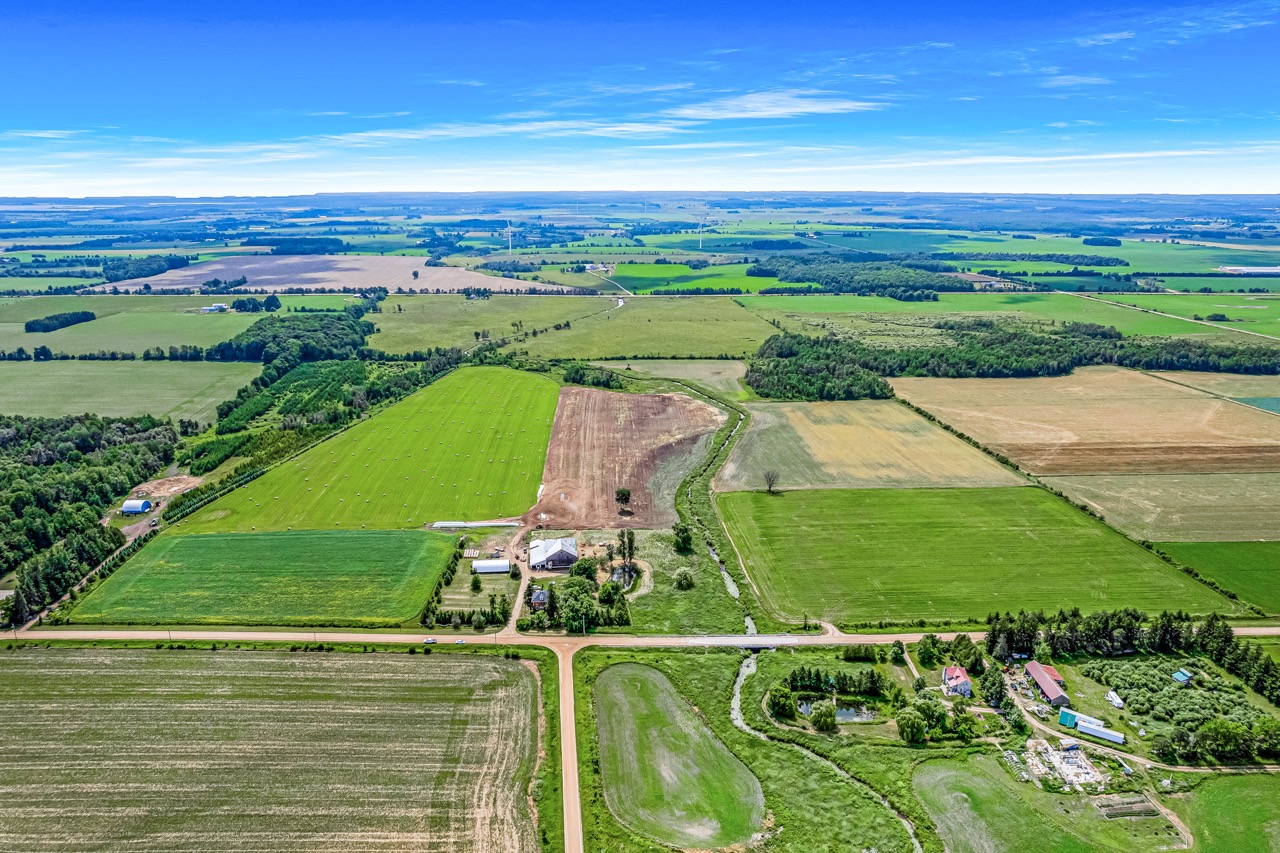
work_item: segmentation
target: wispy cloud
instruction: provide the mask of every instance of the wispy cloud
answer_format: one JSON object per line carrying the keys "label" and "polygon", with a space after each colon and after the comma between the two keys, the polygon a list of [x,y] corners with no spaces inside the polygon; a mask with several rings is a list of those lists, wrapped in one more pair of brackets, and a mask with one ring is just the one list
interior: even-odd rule
{"label": "wispy cloud", "polygon": [[753,119],[784,118],[808,115],[847,113],[883,109],[884,103],[851,100],[837,97],[830,97],[827,93],[815,90],[773,90],[732,96],[670,109],[667,114],[681,118],[699,120]]}
{"label": "wispy cloud", "polygon": [[11,130],[0,132],[0,138],[58,139],[69,139],[89,132],[82,130],[50,129],[37,129],[35,130]]}
{"label": "wispy cloud", "polygon": [[1121,41],[1132,39],[1135,37],[1135,33],[1131,31],[1123,31],[1076,38],[1074,42],[1083,47],[1108,45]]}
{"label": "wispy cloud", "polygon": [[482,87],[486,85],[481,81],[469,79],[443,79],[436,81],[439,85],[474,87]]}
{"label": "wispy cloud", "polygon": [[1058,121],[1050,123],[1046,126],[1057,128],[1084,127],[1095,127],[1102,126],[1101,122],[1090,120],[1073,120],[1069,121]]}
{"label": "wispy cloud", "polygon": [[1057,88],[1102,85],[1113,83],[1110,79],[1098,76],[1068,75],[1056,75],[1043,81],[1041,85],[1045,88]]}

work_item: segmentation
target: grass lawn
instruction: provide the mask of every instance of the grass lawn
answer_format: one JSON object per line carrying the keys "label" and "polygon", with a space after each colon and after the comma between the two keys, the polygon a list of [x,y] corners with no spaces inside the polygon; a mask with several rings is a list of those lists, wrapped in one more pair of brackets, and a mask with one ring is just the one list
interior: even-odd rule
{"label": "grass lawn", "polygon": [[[541,849],[527,797],[538,754],[538,685],[532,673],[519,662],[482,654],[367,654],[232,650],[219,651],[26,647],[0,653],[0,714],[6,729],[0,757],[23,772],[0,779],[0,836],[8,850],[259,851],[450,850],[459,853]],[[559,791],[551,803],[538,794],[539,813],[557,834]],[[559,729],[549,708],[546,731]]]}
{"label": "grass lawn", "polygon": [[382,314],[367,316],[380,330],[369,338],[369,345],[390,353],[403,353],[440,346],[472,347],[477,343],[475,332],[487,332],[493,340],[517,334],[511,323],[522,323],[526,333],[551,327],[558,323],[573,322],[616,305],[614,300],[596,297],[537,297],[510,295],[495,295],[487,299],[469,300],[460,295],[405,296],[393,294],[384,302]]}
{"label": "grass lawn", "polygon": [[640,357],[671,358],[716,358],[723,355],[738,358],[755,352],[763,341],[779,331],[727,297],[683,297],[626,299],[624,306],[573,322],[570,330],[551,331],[536,338],[512,345],[513,349],[543,358],[624,359]]}
{"label": "grass lawn", "polygon": [[1034,850],[1038,853],[1088,853],[1101,850],[1125,852],[1162,850],[1177,844],[1178,832],[1162,817],[1106,820],[1087,797],[1046,793],[1032,786],[1015,782],[992,755],[975,755],[967,758],[927,762],[918,769],[912,782],[916,793],[925,803],[951,853]]}
{"label": "grass lawn", "polygon": [[1193,850],[1211,853],[1226,851],[1233,853],[1263,853],[1280,849],[1280,822],[1277,818],[1276,803],[1280,796],[1280,774],[1251,774],[1242,776],[1214,776],[1199,784],[1190,796],[1164,796],[1163,801],[1187,820],[1197,840]]}
{"label": "grass lawn", "polygon": [[209,423],[215,420],[217,403],[235,397],[236,391],[261,373],[261,365],[254,363],[182,362],[143,362],[53,361],[40,363],[26,362],[0,362],[0,411],[31,416],[60,416],[91,412],[105,416],[134,416],[148,414],[163,418],[187,418]]}
{"label": "grass lawn", "polygon": [[[845,295],[790,296],[777,295],[738,297],[747,310],[769,310],[801,315],[821,314],[891,313],[929,316],[954,313],[1017,313],[1034,320],[1065,322],[1085,322],[1113,326],[1125,335],[1202,335],[1231,334],[1231,329],[1218,330],[1179,319],[1149,314],[1098,300],[1059,293],[1016,292],[1012,293],[940,293],[938,302],[903,302],[884,297]],[[1130,301],[1126,294],[1122,301]]]}
{"label": "grass lawn", "polygon": [[784,618],[815,617],[843,623],[871,620],[949,619],[981,621],[993,610],[1080,608],[1086,611],[1133,606],[1153,611],[1181,608],[1197,614],[1235,609],[1230,601],[1170,567],[1150,553],[1045,490],[1021,487],[980,489],[899,489],[801,490],[769,495],[759,491],[717,494],[717,505],[763,599]]}
{"label": "grass lawn", "polygon": [[545,376],[498,367],[468,367],[457,371],[250,482],[180,523],[186,532],[212,532],[299,529],[418,528],[427,523],[444,520],[485,520],[521,515],[533,505],[541,480],[559,388]]}
{"label": "grass lawn", "polygon": [[[729,714],[734,682],[743,656],[735,649],[590,649],[580,651],[574,665],[577,728],[585,837],[592,840],[592,849],[629,853],[656,850],[653,839],[708,826],[683,822],[674,817],[675,810],[689,807],[678,801],[652,804],[668,816],[654,815],[656,837],[647,835],[650,827],[627,823],[632,812],[617,814],[609,807],[618,785],[645,797],[665,787],[676,790],[716,818],[722,815],[742,816],[751,813],[749,801],[707,802],[712,793],[742,790],[740,780],[754,778],[764,799],[764,813],[770,817],[769,836],[759,847],[772,851],[859,850],[874,849],[884,853],[909,853],[913,848],[901,822],[864,784],[839,776],[830,766],[783,743],[761,740],[733,726]],[[615,757],[635,764],[643,758],[648,774],[665,753],[666,778],[636,775],[617,777],[608,750],[630,751]],[[657,670],[640,694],[609,684],[608,673],[618,665],[645,673]],[[609,702],[619,710],[638,708],[638,718],[606,720],[600,705],[607,689]],[[615,747],[610,740],[633,730],[641,738]],[[711,844],[679,840],[678,844],[706,850]],[[661,713],[662,708],[676,708],[680,723]],[[691,756],[702,756],[713,753],[711,760],[688,761]],[[719,768],[714,778],[707,778],[709,768]],[[744,713],[752,711],[744,697]]]}
{"label": "grass lawn", "polygon": [[398,626],[418,616],[453,546],[453,535],[412,531],[305,531],[282,533],[181,535],[167,534],[156,539],[93,590],[72,612],[75,623]]}
{"label": "grass lawn", "polygon": [[1280,614],[1280,541],[1256,542],[1178,542],[1162,543],[1158,546],[1180,562],[1193,568],[1237,594],[1244,601],[1257,605],[1269,614]]}
{"label": "grass lawn", "polygon": [[680,847],[714,848],[746,842],[759,827],[764,816],[764,800],[760,784],[743,763],[719,741],[661,672],[648,666],[621,663],[606,669],[595,680],[595,702],[605,796],[613,812],[624,824],[664,843]]}
{"label": "grass lawn", "polygon": [[761,287],[776,286],[776,279],[747,276],[745,272],[749,264],[720,264],[694,271],[684,264],[670,263],[665,264],[619,264],[610,278],[626,289],[635,293],[660,292],[670,289],[699,288],[730,289],[736,288],[746,292],[754,292]]}

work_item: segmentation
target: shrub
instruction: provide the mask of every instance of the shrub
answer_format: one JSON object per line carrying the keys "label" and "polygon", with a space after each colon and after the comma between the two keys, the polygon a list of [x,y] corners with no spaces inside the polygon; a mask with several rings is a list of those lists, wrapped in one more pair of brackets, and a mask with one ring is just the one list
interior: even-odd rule
{"label": "shrub", "polygon": [[827,700],[814,704],[811,708],[809,717],[816,730],[822,732],[837,732],[836,715],[836,708],[834,702]]}
{"label": "shrub", "polygon": [[784,683],[779,683],[770,690],[768,697],[767,707],[770,714],[778,719],[794,719],[796,711],[796,701],[794,695],[788,685]]}
{"label": "shrub", "polygon": [[674,576],[674,585],[677,590],[686,591],[694,587],[694,579],[691,571],[685,567],[677,571]]}

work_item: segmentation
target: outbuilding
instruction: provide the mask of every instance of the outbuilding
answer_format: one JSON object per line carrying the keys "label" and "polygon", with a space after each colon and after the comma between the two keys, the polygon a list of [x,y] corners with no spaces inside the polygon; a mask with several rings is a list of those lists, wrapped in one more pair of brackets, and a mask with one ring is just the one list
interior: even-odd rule
{"label": "outbuilding", "polygon": [[1080,722],[1077,728],[1078,732],[1105,740],[1117,744],[1125,744],[1125,734],[1099,726],[1095,726],[1085,722]]}
{"label": "outbuilding", "polygon": [[1102,728],[1105,724],[1102,720],[1068,709],[1064,708],[1060,710],[1058,720],[1059,724],[1071,728],[1075,728],[1080,724],[1087,724]]}
{"label": "outbuilding", "polygon": [[146,499],[131,499],[124,502],[121,510],[122,514],[127,515],[144,514],[151,511],[152,507],[152,502]]}
{"label": "outbuilding", "polygon": [[510,571],[510,561],[506,559],[478,559],[472,561],[472,569],[475,574],[508,574]]}
{"label": "outbuilding", "polygon": [[1056,707],[1069,706],[1070,702],[1069,698],[1058,682],[1046,671],[1044,666],[1033,660],[1027,663],[1025,669],[1026,673],[1036,685],[1046,701],[1052,706]]}
{"label": "outbuilding", "polygon": [[569,537],[554,539],[538,540],[531,543],[529,551],[530,568],[536,570],[568,568],[576,562],[578,553],[576,539]]}

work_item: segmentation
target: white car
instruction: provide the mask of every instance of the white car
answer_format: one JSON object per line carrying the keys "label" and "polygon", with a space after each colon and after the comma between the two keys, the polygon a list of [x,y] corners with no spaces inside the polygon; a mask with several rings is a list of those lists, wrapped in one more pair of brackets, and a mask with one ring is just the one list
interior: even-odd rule
{"label": "white car", "polygon": [[427,645],[432,645],[437,643],[437,639],[428,637],[430,638],[425,638],[422,642]]}
{"label": "white car", "polygon": [[459,639],[455,641],[455,644],[463,644],[465,643],[465,639]]}

